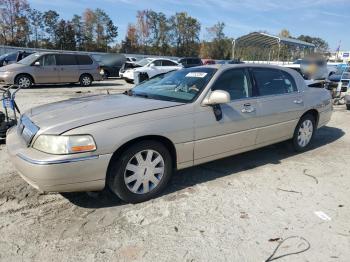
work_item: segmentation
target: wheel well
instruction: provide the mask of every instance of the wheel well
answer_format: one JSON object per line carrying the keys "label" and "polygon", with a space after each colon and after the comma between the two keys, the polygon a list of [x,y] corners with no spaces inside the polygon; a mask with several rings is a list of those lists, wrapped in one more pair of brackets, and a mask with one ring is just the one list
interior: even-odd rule
{"label": "wheel well", "polygon": [[108,180],[108,176],[112,161],[116,161],[121,154],[129,147],[134,144],[141,141],[150,140],[159,142],[163,144],[168,149],[173,161],[173,167],[176,168],[177,162],[176,148],[175,147],[171,140],[165,137],[156,135],[147,135],[149,136],[144,136],[133,139],[125,143],[121,146],[114,152],[110,161],[109,164],[107,171],[107,177],[106,181]]}
{"label": "wheel well", "polygon": [[35,83],[34,79],[30,74],[26,73],[21,73],[17,75],[16,76],[14,79],[16,83],[17,78],[21,76],[27,76],[31,79],[32,83]]}
{"label": "wheel well", "polygon": [[80,75],[79,80],[80,82],[80,79],[83,77],[81,76],[87,75],[91,77],[92,81],[94,81],[94,80],[93,76],[89,73],[84,73]]}
{"label": "wheel well", "polygon": [[303,117],[308,114],[312,114],[310,115],[314,116],[315,120],[316,126],[318,126],[319,117],[319,113],[316,109],[312,109],[307,111],[301,116]]}

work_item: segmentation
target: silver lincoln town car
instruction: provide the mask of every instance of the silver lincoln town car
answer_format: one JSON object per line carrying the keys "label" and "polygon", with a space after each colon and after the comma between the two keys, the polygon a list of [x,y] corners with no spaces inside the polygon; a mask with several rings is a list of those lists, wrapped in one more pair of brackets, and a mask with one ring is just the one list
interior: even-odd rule
{"label": "silver lincoln town car", "polygon": [[324,89],[310,88],[306,86],[303,78],[295,71],[277,66],[240,64],[239,65],[205,66],[184,69],[158,76],[140,84],[124,94],[112,95],[98,95],[67,100],[34,108],[22,115],[18,125],[10,130],[7,137],[8,151],[15,166],[24,180],[37,189],[45,192],[98,191],[107,187],[124,201],[134,203],[148,200],[163,191],[174,171],[290,139],[296,151],[305,151],[312,141],[316,130],[326,124],[331,119],[332,107],[330,93]]}

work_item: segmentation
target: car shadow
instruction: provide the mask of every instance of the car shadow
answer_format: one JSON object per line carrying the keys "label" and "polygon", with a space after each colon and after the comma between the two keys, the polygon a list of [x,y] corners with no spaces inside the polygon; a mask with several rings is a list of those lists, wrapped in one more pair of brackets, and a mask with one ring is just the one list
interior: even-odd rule
{"label": "car shadow", "polygon": [[[282,159],[286,159],[297,154],[293,149],[290,143],[286,142],[282,142],[277,144],[218,160],[176,172],[172,178],[166,190],[158,197],[163,197],[167,198],[169,194],[203,183],[227,176],[233,176],[238,173],[256,168],[269,164],[280,164]],[[73,204],[85,208],[102,208],[125,205],[126,204],[107,189],[100,192],[86,193],[62,193],[61,195],[67,199]],[[344,131],[338,128],[325,126],[319,129],[311,146],[309,151],[323,147],[339,139],[346,134]]]}

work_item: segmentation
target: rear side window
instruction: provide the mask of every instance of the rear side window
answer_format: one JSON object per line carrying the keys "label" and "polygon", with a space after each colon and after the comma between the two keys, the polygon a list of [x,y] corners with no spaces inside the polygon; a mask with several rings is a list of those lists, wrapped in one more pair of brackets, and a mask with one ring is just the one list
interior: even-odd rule
{"label": "rear side window", "polygon": [[89,65],[93,64],[93,62],[90,56],[86,55],[77,55],[76,58],[77,60],[79,65]]}
{"label": "rear side window", "polygon": [[59,54],[58,56],[57,54],[58,60],[58,65],[77,65],[77,64],[76,56],[75,55],[65,54]]}
{"label": "rear side window", "polygon": [[276,69],[262,68],[254,68],[252,69],[258,90],[260,96],[274,95],[291,93],[297,91],[294,79],[290,75],[286,73]]}
{"label": "rear side window", "polygon": [[246,71],[243,69],[231,69],[233,70],[228,70],[222,73],[216,81],[212,89],[213,90],[222,90],[226,91],[230,94],[231,100],[233,100],[245,98],[252,97],[252,87],[248,77],[247,76]]}

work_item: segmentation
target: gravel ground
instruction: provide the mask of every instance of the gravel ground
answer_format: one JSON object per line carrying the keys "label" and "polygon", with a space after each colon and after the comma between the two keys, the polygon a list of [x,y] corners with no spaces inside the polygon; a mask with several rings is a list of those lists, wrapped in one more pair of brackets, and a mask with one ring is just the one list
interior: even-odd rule
{"label": "gravel ground", "polygon": [[[350,144],[350,113],[344,106],[336,108],[331,122],[317,133],[312,149],[305,153],[295,155],[287,142],[278,144],[178,172],[173,178],[167,191],[156,199],[136,205],[124,204],[108,192],[95,193],[41,194],[24,182],[18,175],[7,157],[5,144],[0,147],[0,261],[218,261],[266,261],[278,244],[282,243],[275,256],[301,251],[310,247],[307,251],[278,259],[278,261],[350,261],[350,178],[349,174]],[[130,87],[120,80],[100,82],[92,87],[83,89],[77,86],[45,86],[21,91],[18,95],[18,105],[23,109],[46,103],[84,95],[112,92],[120,92]],[[298,238],[286,239],[292,235]]]}

